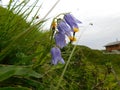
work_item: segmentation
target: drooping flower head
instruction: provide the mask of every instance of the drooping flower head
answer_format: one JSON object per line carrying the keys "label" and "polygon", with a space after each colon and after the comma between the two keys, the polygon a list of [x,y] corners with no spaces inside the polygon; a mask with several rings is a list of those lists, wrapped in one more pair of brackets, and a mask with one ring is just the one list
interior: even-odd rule
{"label": "drooping flower head", "polygon": [[59,32],[68,36],[69,38],[71,35],[71,31],[72,31],[70,27],[69,27],[65,21],[61,20],[62,21],[59,21],[57,28]]}
{"label": "drooping flower head", "polygon": [[55,65],[59,63],[57,62],[61,62],[63,65],[65,63],[62,57],[61,56],[61,52],[59,48],[58,47],[54,47],[51,49],[51,53],[52,57],[51,63]]}
{"label": "drooping flower head", "polygon": [[67,23],[71,28],[73,31],[74,32],[78,32],[79,31],[78,24],[79,23],[83,23],[77,19],[72,15],[69,13],[68,13],[64,15],[64,18]]}
{"label": "drooping flower head", "polygon": [[55,42],[57,47],[62,48],[65,46],[66,46],[65,35],[65,34],[59,32],[55,34]]}

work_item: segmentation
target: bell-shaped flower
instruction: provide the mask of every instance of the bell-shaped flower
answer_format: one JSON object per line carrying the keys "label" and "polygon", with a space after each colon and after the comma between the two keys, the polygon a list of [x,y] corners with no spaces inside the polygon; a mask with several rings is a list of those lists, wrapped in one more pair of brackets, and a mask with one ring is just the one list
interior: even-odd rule
{"label": "bell-shaped flower", "polygon": [[58,62],[61,62],[63,65],[65,63],[63,58],[61,56],[61,52],[59,48],[58,47],[54,47],[51,49],[51,53],[52,57],[51,63],[54,65],[58,64]]}
{"label": "bell-shaped flower", "polygon": [[57,28],[59,32],[68,36],[69,38],[71,36],[71,32],[72,32],[71,28],[69,26],[65,21],[61,20],[58,24]]}
{"label": "bell-shaped flower", "polygon": [[73,31],[74,32],[78,32],[79,31],[78,24],[79,23],[83,23],[77,19],[72,15],[69,13],[68,13],[64,15],[64,18],[67,23],[71,28]]}
{"label": "bell-shaped flower", "polygon": [[57,34],[56,32],[54,39],[55,37],[56,46],[60,48],[64,48],[62,47],[66,46],[65,34],[58,32]]}

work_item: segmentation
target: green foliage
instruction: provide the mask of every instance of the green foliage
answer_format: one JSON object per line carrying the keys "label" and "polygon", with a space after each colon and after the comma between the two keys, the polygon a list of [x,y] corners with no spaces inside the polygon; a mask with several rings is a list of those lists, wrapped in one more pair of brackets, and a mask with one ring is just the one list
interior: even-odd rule
{"label": "green foliage", "polygon": [[45,20],[40,21],[36,24],[34,23],[35,19],[36,16],[40,8],[38,10],[35,15],[31,21],[27,22],[27,19],[33,10],[38,1],[39,0],[36,0],[31,8],[24,9],[24,8],[27,4],[28,3],[24,1],[18,5],[16,4],[11,7],[12,1],[13,0],[9,0],[11,1],[8,6],[7,9],[2,7],[0,7],[0,58],[0,90],[57,90],[55,89],[62,90],[118,90],[120,89],[119,85],[120,75],[119,66],[120,68],[119,62],[120,64],[120,57],[119,55],[109,54],[104,54],[102,51],[98,50],[93,50],[87,47],[83,46],[75,46],[70,44],[62,49],[62,55],[64,59],[67,64],[64,65],[60,64],[54,66],[50,64],[50,59],[51,57],[49,52],[51,47],[53,43],[50,40],[50,32],[48,31],[44,31],[42,30],[42,26]]}
{"label": "green foliage", "polygon": [[31,90],[29,88],[23,87],[3,87],[5,88],[0,88],[0,90]]}
{"label": "green foliage", "polygon": [[[41,38],[44,37],[45,33],[39,31],[38,25],[36,26],[30,26],[31,22],[26,22],[25,18],[21,18],[25,15],[19,14],[21,15],[17,15],[20,13],[15,14],[12,12],[14,12],[13,10],[18,8],[19,7],[14,8],[13,6],[9,11],[4,8],[1,7],[0,10],[1,14],[0,12],[0,20],[1,18],[0,25],[0,43],[1,41],[0,48],[0,62],[3,63],[15,64],[26,64],[26,62],[28,63],[28,61],[22,62],[22,63],[21,62],[22,58],[23,59],[25,60],[27,57],[31,57],[31,55],[35,53],[38,46],[39,46],[39,42],[41,42]],[[18,12],[22,10],[20,9],[22,8],[18,9]],[[41,23],[39,22],[40,23],[39,26],[40,28]],[[31,11],[27,12],[30,13],[31,13]],[[21,4],[23,4],[22,2]],[[41,22],[43,22],[42,20]],[[31,63],[30,61],[29,63]],[[36,3],[35,4],[36,6]]]}
{"label": "green foliage", "polygon": [[32,77],[39,78],[42,76],[31,69],[33,68],[29,67],[19,66],[10,65],[10,66],[3,65],[5,66],[0,66],[0,81],[2,81],[11,77],[15,75],[21,76],[24,77]]}
{"label": "green foliage", "polygon": [[[85,90],[102,90],[106,89],[119,90],[120,88],[118,84],[119,84],[119,72],[115,70],[119,70],[119,68],[115,68],[115,69],[112,67],[116,67],[116,62],[113,61],[116,60],[116,56],[118,58],[120,58],[120,56],[118,55],[111,55],[105,54],[101,51],[97,50],[91,50],[90,48],[83,46],[77,46],[69,64],[68,68],[65,73],[64,78],[67,83],[66,84],[65,82],[66,86],[60,86],[62,87],[66,87],[66,89],[75,90],[73,89],[80,90],[78,89]],[[74,47],[73,45],[69,45],[69,46],[63,49],[63,54],[66,60],[68,58],[68,54],[72,49]],[[115,71],[117,73],[114,73],[114,69]]]}
{"label": "green foliage", "polygon": [[[42,87],[38,81],[36,81],[37,78],[41,78],[42,76],[41,74],[36,72],[34,69],[37,65],[38,66],[41,61],[45,61],[40,59],[44,56],[45,57],[48,52],[49,48],[49,44],[45,43],[49,41],[49,34],[47,31],[45,32],[42,31],[41,26],[44,22],[45,21],[39,21],[38,24],[33,25],[33,20],[34,22],[35,18],[28,22],[26,21],[28,17],[31,13],[36,4],[37,4],[38,0],[36,0],[31,8],[24,9],[24,8],[27,4],[27,2],[21,2],[18,6],[16,3],[11,7],[12,2],[10,2],[7,8],[7,9],[0,6],[0,20],[1,18],[0,25],[0,65],[0,87],[4,87],[0,89],[6,90],[8,89],[23,90],[27,90],[33,88],[42,88]],[[37,11],[34,17],[37,15],[38,11]],[[41,58],[37,58],[40,54]],[[24,12],[22,11],[25,10]],[[39,52],[38,50],[39,47]]]}

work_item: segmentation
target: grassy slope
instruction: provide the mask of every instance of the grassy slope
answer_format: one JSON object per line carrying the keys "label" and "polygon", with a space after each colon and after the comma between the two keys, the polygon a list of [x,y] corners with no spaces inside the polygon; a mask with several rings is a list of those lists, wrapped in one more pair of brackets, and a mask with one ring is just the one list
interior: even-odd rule
{"label": "grassy slope", "polygon": [[[112,90],[119,90],[120,88],[116,85],[117,81],[115,78],[115,75],[113,73],[109,73],[109,70],[111,71],[111,69],[107,70],[111,67],[111,64],[115,71],[115,72],[118,77],[119,80],[120,78],[120,73],[119,68],[120,56],[116,54],[115,55],[107,54],[103,54],[103,52],[99,50],[93,50],[85,46],[77,46],[73,55],[72,56],[71,60],[68,67],[66,71],[66,74],[64,76],[66,81],[67,80],[69,82],[70,86],[69,86],[70,88],[75,87],[77,88],[77,85],[82,85],[81,88],[81,90],[91,90],[90,88],[97,85],[94,84],[100,83],[99,80],[100,79],[102,81],[104,81],[104,85],[103,84],[104,89],[108,88]],[[65,47],[65,51],[63,48],[63,57],[66,61],[68,58],[70,53],[74,46],[70,45],[67,47]],[[105,75],[107,75],[105,82],[104,79]],[[103,86],[101,86],[96,87],[99,88]],[[98,90],[100,89],[96,89],[94,90]],[[69,81],[70,79],[71,83]],[[72,82],[73,80],[74,84]],[[106,73],[108,74],[105,74]],[[74,82],[75,81],[77,82]]]}
{"label": "grassy slope", "polygon": [[76,50],[83,52],[84,56],[88,59],[90,59],[88,60],[94,63],[103,64],[105,64],[103,63],[109,61],[112,62],[114,64],[119,64],[120,62],[120,55],[118,54],[104,54],[103,51],[99,50],[93,50],[87,47],[83,46],[79,46],[77,47],[78,49]]}
{"label": "grassy slope", "polygon": [[120,77],[120,69],[119,71],[120,65],[120,55],[118,54],[104,54],[103,51],[97,50],[93,50],[87,47],[83,46],[78,46],[76,50],[77,50],[78,53],[82,54],[82,57],[86,59],[88,61],[94,63],[92,64],[100,65],[104,65],[108,62],[111,62],[113,67],[115,70],[118,75],[119,73],[119,79]]}

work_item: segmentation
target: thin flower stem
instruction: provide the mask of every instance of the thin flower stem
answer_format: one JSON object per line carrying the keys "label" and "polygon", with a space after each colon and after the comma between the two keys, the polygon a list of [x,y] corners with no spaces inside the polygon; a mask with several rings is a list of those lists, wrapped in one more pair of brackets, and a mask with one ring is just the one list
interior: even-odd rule
{"label": "thin flower stem", "polygon": [[56,18],[62,15],[64,15],[68,13],[70,13],[72,12],[69,12],[65,13],[61,13],[54,18],[54,19],[58,19]]}
{"label": "thin flower stem", "polygon": [[76,48],[76,45],[75,45],[69,57],[64,69],[63,70],[63,71],[60,77],[59,81],[57,85],[56,90],[58,90],[63,77],[66,70],[70,61],[73,54]]}
{"label": "thin flower stem", "polygon": [[81,37],[85,31],[83,31],[79,37],[78,40],[73,48],[71,53],[69,57],[65,66],[61,75],[58,83],[55,90],[58,90],[62,80],[64,75],[69,63],[74,52],[77,46],[77,44],[78,44]]}

